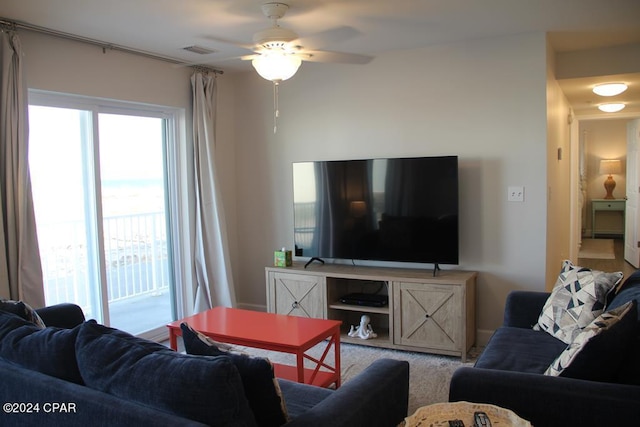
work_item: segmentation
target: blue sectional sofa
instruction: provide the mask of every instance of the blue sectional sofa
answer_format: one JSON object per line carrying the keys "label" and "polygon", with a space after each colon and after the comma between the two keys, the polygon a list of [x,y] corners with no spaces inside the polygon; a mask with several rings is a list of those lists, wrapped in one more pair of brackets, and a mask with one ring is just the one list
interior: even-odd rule
{"label": "blue sectional sofa", "polygon": [[[0,310],[0,399],[4,406],[0,414],[0,425],[39,426],[114,426],[148,425],[159,426],[198,426],[209,425],[234,426],[275,425],[254,412],[243,392],[243,379],[229,357],[195,356],[176,353],[156,343],[140,339],[85,319],[80,308],[70,303],[37,310],[47,328],[35,329],[18,316]],[[383,359],[375,362],[357,376],[335,390],[300,384],[280,379],[276,380],[288,414],[285,426],[397,426],[407,414],[409,370],[408,362]]]}
{"label": "blue sectional sofa", "polygon": [[[537,427],[554,426],[599,426],[634,425],[640,418],[640,343],[638,322],[630,335],[624,338],[628,345],[622,350],[612,347],[597,355],[596,360],[586,360],[593,366],[600,367],[585,376],[590,379],[581,378],[543,375],[547,368],[568,346],[545,331],[532,330],[550,293],[540,292],[514,291],[507,296],[503,326],[496,331],[473,367],[462,367],[455,371],[450,384],[449,401],[468,401],[493,404],[510,409]],[[640,299],[640,273],[634,273],[621,287],[619,292],[607,305],[607,310],[619,307],[628,301]],[[601,375],[597,370],[608,371],[607,375]]]}

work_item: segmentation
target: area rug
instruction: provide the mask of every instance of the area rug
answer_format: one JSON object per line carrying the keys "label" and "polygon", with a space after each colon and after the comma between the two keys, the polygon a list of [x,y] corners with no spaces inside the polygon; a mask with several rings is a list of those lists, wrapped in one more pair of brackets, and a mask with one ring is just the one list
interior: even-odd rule
{"label": "area rug", "polygon": [[578,256],[579,258],[598,259],[615,259],[614,248],[614,243],[613,239],[583,239]]}
{"label": "area rug", "polygon": [[[472,366],[481,350],[473,348],[468,355],[466,363],[462,363],[460,357],[454,357],[392,350],[373,347],[341,343],[341,371],[343,384],[351,380],[377,359],[386,358],[408,361],[410,366],[409,406],[408,413],[412,414],[421,406],[448,401],[449,383],[454,371],[461,366]],[[274,362],[295,365],[295,355],[244,347],[244,351],[253,355],[267,357]],[[324,348],[324,343],[311,349],[308,353],[314,357],[320,357]],[[328,360],[333,360],[331,351]]]}

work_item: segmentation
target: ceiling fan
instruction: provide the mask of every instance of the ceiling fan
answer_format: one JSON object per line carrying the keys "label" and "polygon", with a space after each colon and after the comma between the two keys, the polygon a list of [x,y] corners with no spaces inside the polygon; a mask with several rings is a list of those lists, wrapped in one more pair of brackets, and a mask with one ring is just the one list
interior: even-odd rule
{"label": "ceiling fan", "polygon": [[289,8],[288,4],[277,2],[270,2],[262,5],[262,10],[265,16],[272,21],[271,27],[256,32],[253,36],[253,44],[234,43],[229,41],[210,37],[210,39],[225,43],[231,43],[242,48],[253,51],[252,54],[241,56],[241,60],[251,60],[253,66],[261,77],[273,82],[274,98],[274,133],[277,133],[277,120],[279,116],[278,99],[278,87],[281,82],[294,76],[303,61],[363,64],[370,62],[373,58],[369,56],[305,48],[304,44],[314,44],[314,38],[316,45],[350,37],[358,33],[355,29],[348,27],[341,27],[320,33],[313,37],[302,39],[294,31],[280,26],[278,22],[285,14]]}
{"label": "ceiling fan", "polygon": [[[272,21],[272,26],[257,32],[253,35],[253,44],[232,43],[235,45],[253,51],[252,54],[241,56],[241,60],[251,60],[254,67],[260,76],[268,80],[278,83],[292,77],[297,71],[303,61],[363,64],[370,62],[372,57],[364,55],[309,49],[303,46],[307,43],[314,44],[313,37],[301,39],[296,32],[279,25],[278,20],[283,17],[289,8],[288,4],[277,2],[269,2],[261,6],[264,15]],[[322,41],[326,42],[351,36],[357,31],[349,27],[340,27],[317,35],[315,45]],[[211,39],[229,43],[229,41],[212,38]]]}

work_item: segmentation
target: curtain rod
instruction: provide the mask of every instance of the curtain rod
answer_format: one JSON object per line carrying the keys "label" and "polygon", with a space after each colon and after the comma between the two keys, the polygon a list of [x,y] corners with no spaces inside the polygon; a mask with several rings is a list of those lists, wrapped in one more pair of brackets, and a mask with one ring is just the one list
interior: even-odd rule
{"label": "curtain rod", "polygon": [[[80,42],[97,46],[102,48],[104,53],[107,49],[112,50],[116,50],[149,58],[182,65],[184,61],[174,58],[159,55],[144,51],[109,43],[64,32],[59,31],[44,27],[34,25],[24,22],[10,20],[6,18],[0,17],[0,25],[12,30],[21,29],[69,40]],[[212,68],[202,65],[197,65],[197,68],[207,70],[216,74],[225,74],[222,70]]]}

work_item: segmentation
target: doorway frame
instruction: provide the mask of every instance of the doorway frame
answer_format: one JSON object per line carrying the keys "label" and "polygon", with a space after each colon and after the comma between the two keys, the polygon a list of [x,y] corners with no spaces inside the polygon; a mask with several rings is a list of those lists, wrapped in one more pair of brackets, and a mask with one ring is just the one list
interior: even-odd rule
{"label": "doorway frame", "polygon": [[[571,226],[570,237],[570,259],[577,264],[578,260],[578,255],[582,238],[582,210],[579,203],[580,181],[580,157],[584,148],[581,144],[581,139],[579,130],[581,121],[627,119],[631,120],[640,119],[640,114],[633,112],[623,113],[619,112],[609,116],[604,116],[601,114],[596,114],[575,116],[572,121],[570,126],[571,174],[571,188],[570,209],[571,217],[570,222]],[[636,219],[640,222],[640,218]]]}

